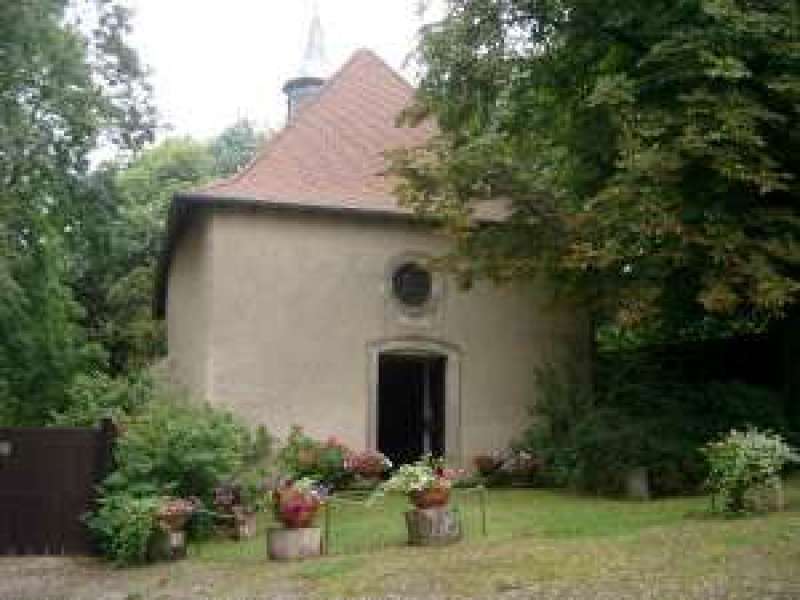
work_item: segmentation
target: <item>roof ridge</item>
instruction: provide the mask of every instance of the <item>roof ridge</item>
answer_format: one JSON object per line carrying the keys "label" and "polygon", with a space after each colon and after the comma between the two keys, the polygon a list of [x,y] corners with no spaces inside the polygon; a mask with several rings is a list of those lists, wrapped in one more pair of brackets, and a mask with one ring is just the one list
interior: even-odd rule
{"label": "roof ridge", "polygon": [[233,175],[218,179],[192,191],[199,193],[208,193],[236,183],[250,173],[261,160],[265,159],[280,143],[285,136],[303,122],[304,117],[312,107],[318,104],[354,65],[361,56],[366,57],[376,62],[405,86],[413,91],[413,86],[394,69],[381,57],[370,49],[363,47],[353,52],[347,61],[325,82],[317,95],[302,105],[295,118],[287,122],[283,128],[266,141],[262,147],[245,167]]}

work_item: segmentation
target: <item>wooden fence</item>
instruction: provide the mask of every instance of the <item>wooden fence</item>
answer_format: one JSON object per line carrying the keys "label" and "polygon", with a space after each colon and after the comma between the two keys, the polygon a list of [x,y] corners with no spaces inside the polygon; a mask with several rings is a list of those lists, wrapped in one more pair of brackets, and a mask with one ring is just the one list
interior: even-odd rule
{"label": "wooden fence", "polygon": [[0,555],[33,555],[90,554],[93,548],[82,516],[93,507],[96,485],[105,475],[110,467],[115,428],[110,421],[104,421],[99,428],[0,428]]}

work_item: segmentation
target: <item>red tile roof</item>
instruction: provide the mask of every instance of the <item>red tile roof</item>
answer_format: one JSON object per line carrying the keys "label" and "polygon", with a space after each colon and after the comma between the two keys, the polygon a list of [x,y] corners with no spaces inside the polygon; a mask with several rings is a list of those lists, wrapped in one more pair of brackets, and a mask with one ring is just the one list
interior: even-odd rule
{"label": "red tile roof", "polygon": [[194,197],[262,202],[273,206],[282,205],[326,209],[408,214],[407,210],[399,207],[392,192],[394,182],[384,174],[386,164],[383,154],[386,150],[423,145],[436,130],[428,121],[416,127],[397,126],[397,117],[413,100],[414,89],[375,54],[367,50],[359,50],[325,85],[317,98],[301,108],[294,120],[266,144],[259,156],[239,174],[191,193]]}
{"label": "red tile roof", "polygon": [[[393,194],[394,181],[384,174],[387,165],[383,153],[389,150],[423,145],[437,130],[433,122],[424,122],[415,128],[396,125],[398,116],[413,101],[414,89],[375,54],[367,50],[359,50],[324,86],[317,98],[302,106],[293,120],[269,141],[249,166],[233,177],[213,183],[203,188],[176,195],[170,209],[164,250],[159,260],[154,309],[159,318],[165,314],[168,275],[174,251],[187,225],[186,215],[198,206],[255,207],[332,212],[365,216],[413,218],[413,212],[400,206]],[[498,221],[504,213],[489,203],[476,208],[476,217],[483,221]]]}

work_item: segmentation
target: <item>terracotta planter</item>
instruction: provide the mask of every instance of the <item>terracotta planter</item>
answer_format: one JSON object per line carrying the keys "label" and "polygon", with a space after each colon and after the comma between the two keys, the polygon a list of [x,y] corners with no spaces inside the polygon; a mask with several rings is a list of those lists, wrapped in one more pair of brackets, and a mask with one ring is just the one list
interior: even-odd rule
{"label": "terracotta planter", "polygon": [[428,489],[416,492],[412,492],[409,496],[412,503],[417,509],[426,509],[442,507],[448,504],[450,497],[451,490],[449,486],[437,484]]}

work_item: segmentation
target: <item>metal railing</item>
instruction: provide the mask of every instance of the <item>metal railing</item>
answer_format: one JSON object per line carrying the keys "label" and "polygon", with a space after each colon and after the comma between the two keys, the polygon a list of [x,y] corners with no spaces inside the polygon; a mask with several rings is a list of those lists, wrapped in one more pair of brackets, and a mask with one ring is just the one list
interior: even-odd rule
{"label": "metal railing", "polygon": [[[375,497],[368,492],[340,492],[328,499],[323,510],[323,552],[327,555],[343,555],[371,551],[393,546],[407,545],[408,539],[404,515],[410,508],[406,498],[392,494]],[[485,538],[488,534],[488,493],[484,487],[452,489],[450,504],[451,510],[457,514],[460,521],[464,539]]]}

